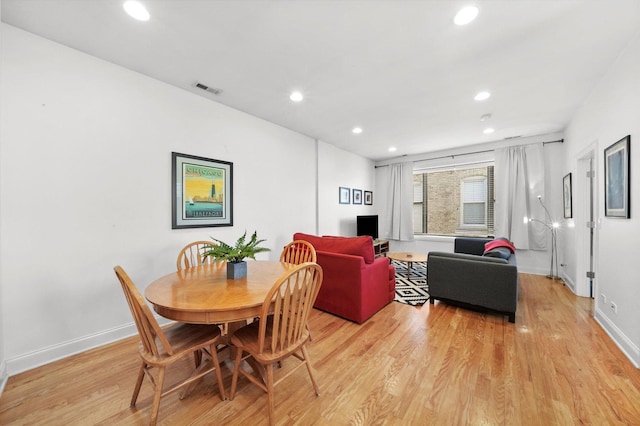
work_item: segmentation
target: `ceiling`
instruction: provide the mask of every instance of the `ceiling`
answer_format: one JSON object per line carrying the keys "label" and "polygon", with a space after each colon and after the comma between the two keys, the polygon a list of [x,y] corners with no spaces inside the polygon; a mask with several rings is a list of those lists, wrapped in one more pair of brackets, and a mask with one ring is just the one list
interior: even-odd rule
{"label": "ceiling", "polygon": [[[261,118],[376,161],[521,136],[532,136],[560,131],[636,33],[640,23],[640,0],[478,0],[469,2],[450,0],[289,1],[285,0],[141,0],[152,16],[148,22],[138,22],[124,13],[121,0],[0,0],[4,22]],[[458,9],[471,2],[481,9],[476,20],[467,26],[454,26],[453,18]],[[481,103],[472,99],[480,90],[489,90],[493,96]],[[218,95],[195,88],[196,81],[222,91]],[[292,102],[288,95],[296,89],[306,96],[301,103]],[[491,135],[482,134],[486,126],[496,129]],[[360,135],[351,133],[356,125],[364,129]],[[479,118],[488,112],[492,118],[483,122]],[[390,146],[398,147],[396,152],[388,152]]]}

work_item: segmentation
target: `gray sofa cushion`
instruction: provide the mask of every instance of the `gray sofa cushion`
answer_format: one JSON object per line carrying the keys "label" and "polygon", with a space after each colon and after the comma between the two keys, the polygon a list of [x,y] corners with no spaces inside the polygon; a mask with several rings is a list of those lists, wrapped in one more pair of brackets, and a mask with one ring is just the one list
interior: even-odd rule
{"label": "gray sofa cushion", "polygon": [[430,252],[429,254],[443,258],[448,258],[460,260],[477,261],[487,262],[490,263],[506,264],[510,263],[506,260],[501,258],[491,257],[485,257],[481,255],[477,255],[461,253],[439,252]]}
{"label": "gray sofa cushion", "polygon": [[470,238],[460,237],[454,239],[454,253],[463,253],[477,255],[481,256],[484,252],[486,243],[493,240],[489,238]]}
{"label": "gray sofa cushion", "polygon": [[484,256],[501,258],[506,260],[510,258],[512,253],[510,249],[506,247],[498,247],[484,253],[483,257]]}

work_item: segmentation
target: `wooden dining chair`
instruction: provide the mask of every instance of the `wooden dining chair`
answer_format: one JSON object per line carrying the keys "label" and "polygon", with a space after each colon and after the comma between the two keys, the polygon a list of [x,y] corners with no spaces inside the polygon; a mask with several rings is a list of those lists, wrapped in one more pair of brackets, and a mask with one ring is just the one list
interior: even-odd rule
{"label": "wooden dining chair", "polygon": [[[305,262],[316,262],[317,260],[315,249],[311,243],[303,240],[294,240],[284,247],[279,261],[298,265]],[[306,329],[309,329],[308,324]],[[311,335],[309,340],[312,340]]]}
{"label": "wooden dining chair", "polygon": [[[267,393],[269,406],[269,421],[271,425],[275,424],[274,411],[274,387],[300,367],[306,366],[315,392],[319,396],[318,386],[313,376],[311,362],[305,345],[309,339],[309,333],[306,324],[321,285],[323,275],[321,267],[317,264],[308,262],[297,266],[277,280],[265,298],[259,320],[237,330],[231,337],[231,345],[237,348],[230,395],[230,399],[234,399],[239,373],[244,376]],[[292,355],[301,362],[274,382],[274,364]],[[266,378],[261,368],[253,374],[242,368],[242,363],[249,357],[265,368]]]}
{"label": "wooden dining chair", "polygon": [[[160,400],[164,396],[194,382],[210,372],[215,371],[221,400],[226,398],[216,350],[221,334],[219,327],[215,325],[202,325],[178,323],[164,329],[160,327],[147,304],[129,277],[120,266],[116,266],[114,270],[120,282],[140,336],[139,355],[142,361],[131,401],[131,407],[135,406],[141,386],[145,376],[149,379],[154,389],[154,393],[151,414],[150,425],[156,425]],[[166,368],[182,358],[193,355],[196,365],[195,369],[189,377],[175,384],[163,392]],[[153,368],[158,368],[155,377],[150,373]],[[205,362],[203,356],[210,358],[211,363]],[[188,392],[182,392],[180,399],[184,398]]]}
{"label": "wooden dining chair", "polygon": [[[177,259],[177,270],[179,271],[204,264],[210,264],[216,261],[212,256],[203,257],[204,252],[208,251],[212,245],[216,245],[216,242],[202,240],[200,241],[195,241],[185,246],[179,253]],[[227,322],[218,324],[221,328],[223,336],[227,335],[229,325]],[[223,340],[227,338],[224,336]],[[227,346],[224,344],[220,346]]]}
{"label": "wooden dining chair", "polygon": [[289,243],[284,247],[280,257],[280,261],[298,265],[307,262],[316,262],[316,252],[314,247],[309,242],[302,240],[296,240]]}
{"label": "wooden dining chair", "polygon": [[177,271],[200,265],[214,262],[214,257],[203,257],[204,252],[208,251],[211,246],[216,245],[216,243],[212,241],[206,241],[195,241],[185,246],[179,253],[177,259]]}

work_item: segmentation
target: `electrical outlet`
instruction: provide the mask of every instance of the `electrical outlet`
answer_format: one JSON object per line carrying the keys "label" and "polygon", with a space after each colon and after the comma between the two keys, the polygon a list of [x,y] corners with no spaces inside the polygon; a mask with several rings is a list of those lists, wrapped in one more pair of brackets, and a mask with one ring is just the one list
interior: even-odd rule
{"label": "electrical outlet", "polygon": [[615,302],[611,302],[610,306],[613,312],[617,314],[617,306]]}
{"label": "electrical outlet", "polygon": [[607,299],[605,294],[601,293],[601,300],[603,304],[606,304],[607,303]]}

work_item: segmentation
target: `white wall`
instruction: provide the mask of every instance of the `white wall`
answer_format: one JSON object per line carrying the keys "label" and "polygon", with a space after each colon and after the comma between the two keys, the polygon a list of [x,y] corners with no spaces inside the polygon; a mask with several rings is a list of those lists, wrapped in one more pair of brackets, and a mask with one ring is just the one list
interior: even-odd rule
{"label": "white wall", "polygon": [[[257,230],[274,252],[263,257],[274,257],[295,231],[355,236],[355,215],[383,213],[385,204],[378,175],[370,161],[127,70],[3,24],[1,36],[0,113],[0,381],[5,371],[12,374],[133,333],[131,318],[112,271],[114,264],[122,264],[141,288],[155,278],[173,270],[177,251],[187,242],[211,236],[232,240],[245,230]],[[569,126],[561,151],[548,158],[551,165],[547,194],[553,211],[561,215],[561,179],[568,171],[576,172],[576,157],[594,142],[598,148],[597,171],[602,174],[602,149],[629,133],[635,147],[638,136],[640,49],[640,41],[636,39],[599,85]],[[599,180],[599,215],[598,290],[619,305],[617,315],[598,303],[597,319],[637,364],[640,341],[639,269],[632,267],[640,251],[630,236],[639,235],[638,198],[632,194],[632,220],[603,218],[603,180]],[[170,230],[170,151],[176,151],[234,162],[234,227]],[[374,191],[374,206],[338,205],[338,186]],[[574,280],[575,231],[563,228],[560,241],[562,263],[568,262],[567,277]],[[544,273],[549,269],[547,252],[531,259],[519,254],[521,270]],[[391,250],[452,250],[451,240],[433,240]],[[640,174],[632,172],[632,190],[638,194]],[[638,151],[632,147],[632,165],[639,164]]]}
{"label": "white wall", "polygon": [[[544,145],[545,171],[545,202],[554,218],[561,222],[562,230],[568,225],[562,220],[562,177],[565,173],[563,169],[564,143],[551,143]],[[430,153],[408,157],[396,161],[418,162],[452,155],[456,156],[455,161],[465,162],[478,160],[483,161],[493,160],[492,156],[488,157],[483,151],[501,148],[505,146],[554,141],[562,139],[562,134],[554,134],[525,138],[507,142],[500,141],[451,150]],[[426,236],[417,236],[414,241],[390,241],[390,251],[405,251],[426,253],[430,251],[453,251],[454,243],[454,237]],[[550,234],[548,234],[548,250],[541,251],[517,250],[518,271],[545,275],[549,274],[551,256],[550,247]],[[384,206],[388,205],[387,196],[389,169],[386,165],[393,162],[393,160],[378,163],[375,177],[380,205]],[[382,209],[381,214],[381,223],[385,223],[386,210]],[[559,256],[558,263],[564,263]],[[481,154],[474,155],[474,151]]]}
{"label": "white wall", "polygon": [[[2,305],[0,302],[0,396],[7,382],[8,375],[7,374],[5,356],[4,343],[3,328],[4,322]],[[2,291],[2,262],[0,262],[0,300],[3,300]],[[4,42],[3,41],[2,33],[0,30],[0,57],[2,57],[3,46]],[[0,158],[3,158],[2,139],[1,128],[0,131]],[[2,67],[0,67],[0,83],[3,78]],[[2,184],[1,175],[1,163],[0,166],[0,189]],[[2,1],[0,0],[0,22],[1,20],[1,12],[2,8],[1,5]],[[0,85],[0,99],[2,99],[2,95],[1,84]],[[0,103],[0,118],[2,115],[2,106]],[[2,257],[2,248],[0,245],[0,260]],[[2,241],[2,232],[0,228],[0,241]]]}
{"label": "white wall", "polygon": [[[640,135],[640,36],[636,36],[612,66],[572,120],[566,131],[567,156],[566,167],[568,171],[577,172],[579,158],[591,147],[595,147],[596,156],[595,167],[597,179],[597,207],[596,212],[597,224],[596,281],[596,318],[636,365],[640,367],[640,268],[637,263],[640,258],[640,246],[637,241],[640,231],[640,175],[638,165],[640,161],[640,151],[638,145]],[[627,135],[631,135],[630,163],[631,167],[631,219],[608,218],[604,216],[604,149]],[[575,259],[581,255],[580,248],[574,244],[567,244],[564,248],[568,258]],[[576,233],[581,232],[584,225],[577,223],[575,229],[570,231],[573,235],[567,241],[576,241]],[[574,280],[579,279],[585,271],[570,270]],[[579,207],[582,203],[580,190],[573,193]],[[617,314],[612,311],[610,302],[617,304]],[[603,303],[602,294],[606,295],[607,303]]]}
{"label": "white wall", "polygon": [[[374,162],[345,151],[323,142],[318,143],[318,154],[319,162],[318,173],[320,188],[318,196],[319,226],[317,234],[322,235],[333,235],[356,236],[356,215],[362,215],[374,214],[381,205],[377,200],[377,193],[374,186],[375,182]],[[373,191],[373,205],[339,204],[339,190],[340,186],[352,189],[359,189],[363,191],[369,191]]]}
{"label": "white wall", "polygon": [[[256,230],[273,252],[262,257],[277,258],[282,247],[297,230],[313,231],[316,227],[316,144],[315,140],[15,28],[3,23],[0,185],[0,231],[2,235],[0,264],[2,341],[9,375],[133,333],[132,320],[112,268],[120,263],[141,289],[151,281],[174,270],[177,251],[187,242],[212,236],[233,242],[242,232]],[[234,227],[171,230],[170,176],[172,151],[234,162]],[[339,184],[356,186],[366,182],[349,178],[349,168],[345,166]],[[323,155],[335,159],[347,157],[326,147]],[[329,220],[323,222],[327,232],[340,232]]]}

